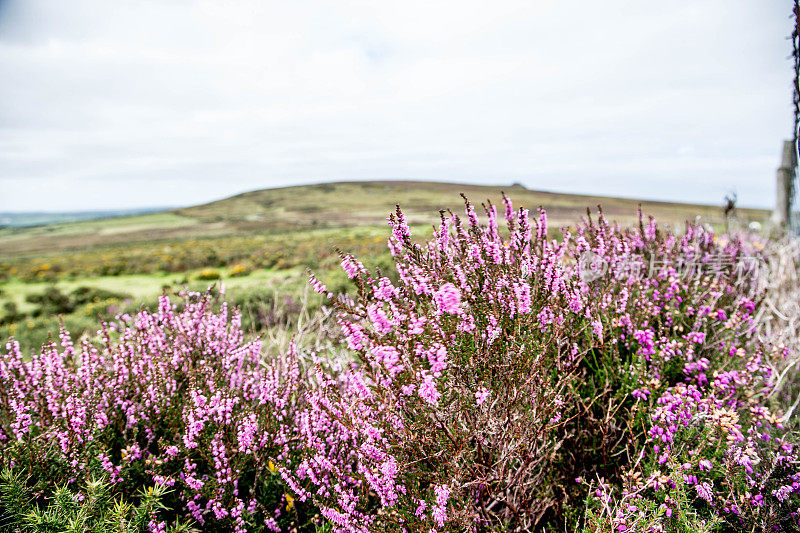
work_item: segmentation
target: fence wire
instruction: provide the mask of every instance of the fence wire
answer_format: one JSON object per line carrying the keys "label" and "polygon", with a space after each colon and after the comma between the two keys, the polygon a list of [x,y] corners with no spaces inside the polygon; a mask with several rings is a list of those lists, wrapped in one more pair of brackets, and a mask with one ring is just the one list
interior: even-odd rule
{"label": "fence wire", "polygon": [[794,73],[793,84],[793,95],[792,99],[793,103],[794,120],[793,127],[793,136],[792,140],[795,153],[795,171],[790,182],[789,198],[790,200],[789,219],[790,229],[794,235],[800,235],[800,213],[795,212],[797,204],[797,174],[796,170],[798,158],[800,154],[800,146],[799,142],[800,136],[800,0],[794,0],[793,10],[794,28],[791,35],[792,45],[792,56]]}

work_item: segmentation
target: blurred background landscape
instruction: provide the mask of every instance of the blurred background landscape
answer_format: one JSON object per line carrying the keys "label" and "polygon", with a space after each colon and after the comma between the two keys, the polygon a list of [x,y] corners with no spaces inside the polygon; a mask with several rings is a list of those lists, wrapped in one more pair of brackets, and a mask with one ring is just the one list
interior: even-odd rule
{"label": "blurred background landscape", "polygon": [[[275,327],[287,327],[305,304],[313,309],[321,303],[317,295],[309,296],[306,289],[307,271],[312,270],[336,291],[347,290],[347,279],[339,270],[338,249],[364,259],[370,266],[393,270],[386,244],[386,218],[399,203],[419,238],[429,236],[440,210],[462,211],[460,193],[475,201],[501,204],[503,191],[518,205],[533,210],[544,207],[554,236],[562,226],[573,226],[586,212],[587,207],[600,206],[607,217],[624,225],[638,224],[638,209],[679,231],[685,221],[698,221],[724,231],[726,219],[721,206],[661,202],[532,191],[518,184],[505,187],[415,181],[377,181],[373,182],[340,182],[254,191],[200,206],[123,216],[34,225],[6,226],[0,230],[0,337],[14,336],[30,351],[57,333],[60,321],[75,335],[96,330],[98,316],[104,319],[154,303],[158,294],[223,286],[232,301],[243,308],[247,330],[257,333]],[[738,224],[767,224],[771,212],[763,209],[737,209]]]}

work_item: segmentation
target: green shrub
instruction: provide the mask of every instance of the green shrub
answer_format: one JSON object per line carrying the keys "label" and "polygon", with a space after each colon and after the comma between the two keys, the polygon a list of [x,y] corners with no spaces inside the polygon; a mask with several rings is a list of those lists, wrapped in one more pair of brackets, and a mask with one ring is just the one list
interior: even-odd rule
{"label": "green shrub", "polygon": [[194,277],[199,280],[216,280],[221,279],[222,276],[220,272],[216,270],[207,268],[203,270]]}
{"label": "green shrub", "polygon": [[153,531],[176,533],[190,531],[188,523],[178,523],[169,527],[159,520],[158,514],[165,509],[161,501],[169,491],[161,485],[152,486],[138,492],[132,499],[127,501],[115,496],[111,485],[106,478],[98,478],[87,482],[81,487],[63,485],[56,488],[41,483],[30,487],[20,471],[5,467],[0,473],[0,533],[22,532],[109,533],[115,532],[126,533]]}

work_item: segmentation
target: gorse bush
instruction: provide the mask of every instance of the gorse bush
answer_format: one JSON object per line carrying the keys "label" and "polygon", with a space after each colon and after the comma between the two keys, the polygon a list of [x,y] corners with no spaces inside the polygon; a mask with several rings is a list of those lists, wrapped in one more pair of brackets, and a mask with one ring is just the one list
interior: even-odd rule
{"label": "gorse bush", "polygon": [[69,292],[64,292],[54,285],[46,288],[41,292],[26,295],[25,302],[34,305],[32,309],[23,312],[14,301],[7,301],[0,306],[0,338],[14,337],[20,344],[22,350],[26,353],[39,350],[42,344],[58,333],[60,324],[64,326],[74,335],[91,334],[97,330],[98,315],[107,320],[126,308],[136,310],[137,306],[132,303],[132,296],[95,287],[80,286]]}
{"label": "gorse bush", "polygon": [[42,488],[49,493],[54,487],[30,487],[18,472],[5,468],[0,473],[0,531],[19,532],[57,532],[80,533],[91,532],[104,533],[113,532],[126,533],[145,532],[149,530],[177,533],[190,530],[185,524],[178,523],[175,527],[167,528],[153,522],[153,516],[165,508],[160,499],[169,491],[160,485],[151,486],[135,495],[136,505],[115,497],[111,484],[105,479],[96,479],[88,482],[76,493],[64,486],[55,488],[45,502],[35,502],[34,488]]}
{"label": "gorse bush", "polygon": [[545,212],[534,218],[506,200],[504,228],[490,204],[483,223],[468,201],[464,220],[448,212],[428,243],[415,242],[400,210],[390,218],[393,274],[372,273],[350,254],[340,258],[353,292],[337,295],[312,275],[311,285],[334,306],[345,351],[307,353],[293,346],[283,356],[264,358],[259,341],[243,338],[240,312],[215,306],[210,295],[189,294],[180,308],[163,296],[158,307],[102,327],[102,347],[85,341],[75,348],[68,334],[25,361],[13,339],[0,362],[0,462],[23,470],[30,483],[63,486],[80,493],[98,469],[106,474],[114,492],[127,496],[155,482],[172,490],[152,518],[153,527],[165,527],[187,517],[205,530],[313,530],[320,527],[341,531],[682,531],[797,530],[800,482],[795,445],[774,402],[773,364],[785,353],[753,335],[761,297],[750,244],[744,239],[717,239],[700,226],[688,225],[681,236],[660,232],[653,219],[629,230],[588,218],[558,241],[548,239]]}

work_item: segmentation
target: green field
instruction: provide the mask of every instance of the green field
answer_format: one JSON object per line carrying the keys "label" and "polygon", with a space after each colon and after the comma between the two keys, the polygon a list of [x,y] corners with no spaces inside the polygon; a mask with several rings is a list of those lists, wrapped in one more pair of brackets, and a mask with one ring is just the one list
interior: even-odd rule
{"label": "green field", "polygon": [[[173,293],[187,287],[197,291],[223,281],[231,299],[240,303],[252,302],[250,295],[258,294],[272,301],[277,293],[296,300],[304,289],[306,268],[316,271],[336,289],[347,289],[347,279],[339,274],[337,248],[369,259],[373,265],[388,266],[386,218],[399,203],[418,235],[428,234],[441,208],[460,212],[464,204],[458,194],[463,193],[478,204],[488,199],[499,206],[503,190],[520,206],[546,208],[551,228],[574,224],[587,210],[601,205],[607,217],[624,225],[637,223],[637,206],[663,223],[674,225],[699,218],[717,228],[724,224],[722,210],[716,206],[682,204],[531,191],[520,186],[496,187],[443,183],[388,181],[384,182],[346,182],[253,191],[208,204],[166,212],[20,228],[0,228],[0,339],[13,335],[29,349],[34,349],[58,328],[58,315],[74,333],[96,330],[97,315],[106,318],[120,312],[132,312],[164,292]],[[766,220],[769,214],[766,210],[740,209],[738,215],[745,222]],[[251,324],[256,331],[267,327],[255,321]]]}

